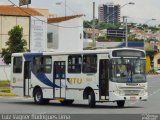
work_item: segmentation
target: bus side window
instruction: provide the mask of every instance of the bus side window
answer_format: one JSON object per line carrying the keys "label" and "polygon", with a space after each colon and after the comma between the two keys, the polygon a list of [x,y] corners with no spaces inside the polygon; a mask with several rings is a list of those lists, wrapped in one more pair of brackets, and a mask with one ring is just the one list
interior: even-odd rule
{"label": "bus side window", "polygon": [[13,62],[13,73],[21,73],[22,71],[22,57],[14,57]]}
{"label": "bus side window", "polygon": [[33,68],[35,73],[42,72],[47,73],[51,73],[52,67],[52,60],[51,56],[47,56],[41,57],[37,56],[39,57],[35,57],[33,61]]}
{"label": "bus side window", "polygon": [[70,55],[68,58],[68,73],[81,73],[81,67],[82,59],[81,55]]}
{"label": "bus side window", "polygon": [[83,58],[83,73],[96,73],[97,71],[97,55],[84,55]]}
{"label": "bus side window", "polygon": [[43,59],[42,65],[43,64],[42,66],[44,67],[42,68],[44,73],[51,73],[52,69],[52,60],[51,56],[44,56]]}
{"label": "bus side window", "polygon": [[41,72],[42,71],[41,64],[41,57],[35,57],[33,61],[33,68],[35,73]]}

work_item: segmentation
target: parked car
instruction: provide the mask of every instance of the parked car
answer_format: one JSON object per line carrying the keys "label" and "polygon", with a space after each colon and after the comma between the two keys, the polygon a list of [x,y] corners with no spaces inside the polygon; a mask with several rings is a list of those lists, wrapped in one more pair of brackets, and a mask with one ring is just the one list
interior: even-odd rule
{"label": "parked car", "polygon": [[157,68],[156,73],[160,74],[160,69],[158,69]]}

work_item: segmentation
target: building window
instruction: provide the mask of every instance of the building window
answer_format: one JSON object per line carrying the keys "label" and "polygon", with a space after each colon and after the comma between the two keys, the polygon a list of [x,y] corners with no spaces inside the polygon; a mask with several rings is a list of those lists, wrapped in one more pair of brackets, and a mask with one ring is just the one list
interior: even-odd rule
{"label": "building window", "polygon": [[158,59],[157,62],[157,64],[160,64],[160,59]]}
{"label": "building window", "polygon": [[22,71],[22,57],[14,57],[13,64],[13,73],[21,73]]}
{"label": "building window", "polygon": [[49,43],[53,43],[53,33],[48,33],[47,36],[47,42]]}
{"label": "building window", "polygon": [[83,58],[83,73],[96,73],[97,71],[97,55],[84,55]]}
{"label": "building window", "polygon": [[81,67],[82,59],[81,55],[70,55],[68,58],[68,73],[81,73]]}
{"label": "building window", "polygon": [[35,57],[33,63],[34,72],[37,73],[42,72],[47,73],[51,73],[52,67],[52,60],[50,56],[45,56],[43,57]]}

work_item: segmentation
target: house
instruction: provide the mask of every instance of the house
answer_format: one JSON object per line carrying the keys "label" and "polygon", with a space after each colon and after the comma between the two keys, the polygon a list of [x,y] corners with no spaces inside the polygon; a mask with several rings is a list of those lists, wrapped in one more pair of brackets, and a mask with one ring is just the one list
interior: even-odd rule
{"label": "house", "polygon": [[93,31],[95,35],[95,38],[98,38],[99,37],[101,33],[100,30],[96,29],[88,28],[84,28],[84,38],[87,39],[93,38]]}
{"label": "house", "polygon": [[160,68],[160,52],[159,52],[155,54],[153,60],[153,66],[155,70]]}
{"label": "house", "polygon": [[44,16],[48,18],[53,18],[57,17],[57,14],[51,13],[48,9],[36,8],[31,8],[34,9],[36,11],[37,11],[43,15]]}
{"label": "house", "polygon": [[31,8],[25,8],[23,7],[19,8],[14,6],[4,5],[0,5],[0,53],[2,52],[2,48],[6,48],[6,44],[5,44],[8,39],[9,38],[8,33],[14,26],[19,25],[23,28],[23,40],[24,38],[27,42],[27,48],[30,49],[30,28],[31,16],[43,16],[42,14]]}
{"label": "house", "polygon": [[154,39],[150,39],[148,40],[149,46],[149,50],[154,51],[158,51],[158,44],[159,44],[158,40]]}
{"label": "house", "polygon": [[83,21],[82,16],[84,15],[75,15],[73,16],[69,16],[53,18],[49,18],[48,17],[47,39],[47,50],[53,50],[66,51],[70,51],[83,50]]}

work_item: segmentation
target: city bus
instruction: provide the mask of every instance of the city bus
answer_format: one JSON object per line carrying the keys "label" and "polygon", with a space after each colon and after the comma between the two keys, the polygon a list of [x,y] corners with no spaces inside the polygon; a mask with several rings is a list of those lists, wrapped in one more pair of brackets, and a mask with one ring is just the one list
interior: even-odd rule
{"label": "city bus", "polygon": [[95,107],[97,102],[116,102],[118,107],[124,107],[126,101],[146,101],[148,97],[147,88],[147,83],[145,70],[146,62],[146,58],[144,50],[129,48],[116,48],[114,49],[104,49],[90,50],[67,52],[60,52],[56,51],[52,52],[32,53],[13,53],[11,63],[11,91],[19,96],[25,96],[34,98],[35,103],[40,104],[48,104],[50,100],[59,100],[62,104],[67,105],[72,104],[76,100],[84,100],[88,101],[89,107]]}

